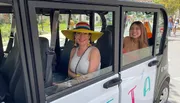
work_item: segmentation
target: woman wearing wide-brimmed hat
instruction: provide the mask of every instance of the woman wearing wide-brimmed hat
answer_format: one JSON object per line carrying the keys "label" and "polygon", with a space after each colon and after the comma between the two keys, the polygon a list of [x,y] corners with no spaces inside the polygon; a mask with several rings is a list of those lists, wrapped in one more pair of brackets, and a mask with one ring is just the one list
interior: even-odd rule
{"label": "woman wearing wide-brimmed hat", "polygon": [[75,78],[81,75],[85,75],[85,74],[97,71],[99,68],[100,70],[100,64],[101,66],[100,60],[101,58],[99,50],[95,47],[90,45],[92,44],[89,43],[93,42],[101,37],[103,33],[101,32],[97,32],[90,30],[90,27],[88,23],[84,22],[80,22],[76,24],[76,28],[72,30],[62,30],[62,33],[69,39],[73,41],[74,41],[76,47],[71,50],[70,58],[69,62],[68,75],[73,78]]}

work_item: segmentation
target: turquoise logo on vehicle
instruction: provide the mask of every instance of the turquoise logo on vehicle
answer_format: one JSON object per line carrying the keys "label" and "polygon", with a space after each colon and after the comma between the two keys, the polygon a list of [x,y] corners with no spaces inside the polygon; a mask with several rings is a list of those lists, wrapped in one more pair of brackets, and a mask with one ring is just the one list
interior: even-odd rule
{"label": "turquoise logo on vehicle", "polygon": [[146,96],[147,92],[150,91],[150,77],[149,76],[145,79],[144,86],[144,96]]}
{"label": "turquoise logo on vehicle", "polygon": [[108,101],[105,103],[109,103],[113,101],[114,99],[113,98]]}

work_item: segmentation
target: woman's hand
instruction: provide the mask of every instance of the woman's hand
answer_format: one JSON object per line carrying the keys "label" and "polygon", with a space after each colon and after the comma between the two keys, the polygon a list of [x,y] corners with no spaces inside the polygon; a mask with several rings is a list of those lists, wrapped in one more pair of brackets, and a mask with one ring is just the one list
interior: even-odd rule
{"label": "woman's hand", "polygon": [[73,78],[76,78],[78,76],[76,74],[69,69],[68,70],[68,75]]}

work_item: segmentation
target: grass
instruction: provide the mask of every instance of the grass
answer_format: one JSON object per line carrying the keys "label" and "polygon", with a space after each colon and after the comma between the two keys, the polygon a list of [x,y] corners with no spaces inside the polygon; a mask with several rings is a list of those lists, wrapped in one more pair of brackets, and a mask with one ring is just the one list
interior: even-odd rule
{"label": "grass", "polygon": [[67,25],[64,23],[62,24],[60,24],[60,30],[66,30],[67,29]]}
{"label": "grass", "polygon": [[1,35],[2,37],[2,41],[5,42],[9,39],[10,34],[11,24],[0,24]]}
{"label": "grass", "polygon": [[[9,39],[11,28],[11,24],[0,24],[1,33],[3,42],[7,42]],[[39,35],[45,34],[49,34],[50,32],[50,25],[49,21],[46,21],[42,23],[43,24],[39,23],[38,26]],[[61,31],[62,30],[66,30],[67,28],[67,24],[66,23],[62,23],[59,25]],[[101,26],[101,23],[99,22],[94,25],[96,26]]]}
{"label": "grass", "polygon": [[94,25],[96,26],[102,26],[102,24],[103,23],[99,22]]}
{"label": "grass", "polygon": [[[39,33],[40,35],[45,34],[51,33],[50,32],[50,24],[48,23],[42,23],[44,24],[39,24],[38,27]],[[63,23],[59,25],[61,31],[62,30],[66,30],[67,29],[67,25],[64,23]]]}

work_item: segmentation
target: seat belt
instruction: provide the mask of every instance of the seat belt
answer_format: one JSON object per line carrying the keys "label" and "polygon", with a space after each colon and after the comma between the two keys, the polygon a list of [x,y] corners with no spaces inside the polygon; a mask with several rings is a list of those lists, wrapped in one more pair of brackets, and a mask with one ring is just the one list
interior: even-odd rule
{"label": "seat belt", "polygon": [[53,85],[52,84],[52,69],[53,65],[51,64],[53,64],[53,60],[55,57],[55,48],[57,33],[57,28],[59,24],[59,20],[58,22],[59,18],[59,11],[55,11],[53,16],[53,20],[51,33],[52,33],[50,46],[47,52],[47,61],[46,65],[47,63],[46,67],[45,80],[45,87]]}
{"label": "seat belt", "polygon": [[3,60],[4,56],[3,44],[1,32],[1,28],[0,31],[0,65],[2,61]]}
{"label": "seat belt", "polygon": [[5,52],[4,53],[8,54],[12,48],[15,34],[16,33],[15,30],[16,25],[15,22],[15,18],[14,15],[12,19],[11,32],[9,37],[9,41]]}

